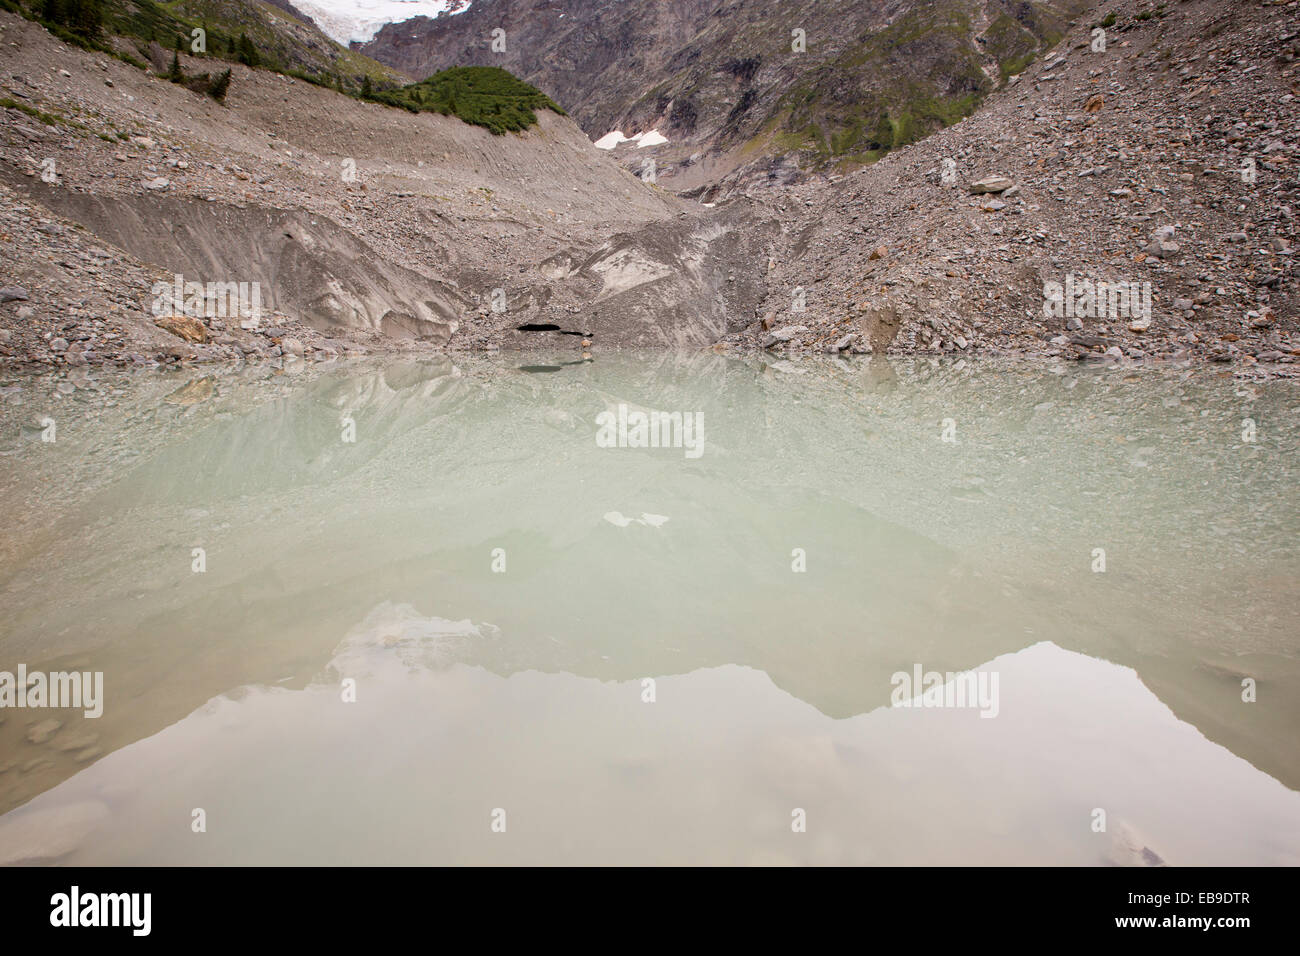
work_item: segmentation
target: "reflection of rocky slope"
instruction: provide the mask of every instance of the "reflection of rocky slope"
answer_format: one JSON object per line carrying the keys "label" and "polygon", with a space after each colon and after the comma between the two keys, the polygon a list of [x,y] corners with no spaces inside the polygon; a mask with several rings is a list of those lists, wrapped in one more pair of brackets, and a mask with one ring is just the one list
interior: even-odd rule
{"label": "reflection of rocky slope", "polygon": [[[0,864],[129,865],[587,864],[692,863],[927,865],[1293,865],[1300,857],[1299,796],[1172,715],[1129,669],[1040,642],[987,662],[1001,684],[999,718],[985,721],[968,710],[875,709],[846,719],[832,719],[778,688],[759,670],[731,664],[658,679],[656,706],[637,703],[643,683],[530,671],[498,676],[479,667],[448,666],[492,629],[384,602],[346,632],[324,671],[306,686],[249,685],[207,701],[184,719],[132,745],[0,818]],[[176,823],[177,809],[193,802],[220,823],[218,840],[197,839]],[[817,839],[792,839],[773,823],[812,801]],[[506,806],[521,835],[505,841],[479,825],[485,807]],[[1092,803],[1108,808],[1107,833],[1079,825]],[[341,675],[357,679],[357,705],[339,703]]]}
{"label": "reflection of rocky slope", "polygon": [[[4,500],[23,503],[21,523],[8,534],[0,598],[13,612],[0,627],[3,660],[51,670],[78,661],[105,671],[114,704],[93,728],[107,751],[180,718],[209,697],[245,683],[308,682],[347,631],[384,599],[410,604],[426,615],[491,623],[500,634],[464,648],[464,660],[504,673],[537,668],[620,680],[735,662],[766,670],[778,685],[839,718],[886,703],[889,674],[917,660],[942,670],[969,667],[1040,640],[1131,666],[1177,714],[1293,788],[1300,772],[1288,728],[1297,722],[1295,504],[1290,501],[1298,424],[1279,385],[1251,390],[1211,378],[1144,378],[903,364],[763,364],[701,356],[648,362],[606,360],[536,376],[484,360],[251,381],[222,375],[198,404],[172,404],[180,381],[147,380],[118,395],[106,381],[55,401],[31,385],[9,395]],[[616,403],[705,413],[707,452],[701,459],[596,449],[594,414]],[[12,719],[0,726],[0,751],[50,763],[0,778],[9,806],[75,769],[72,755],[20,743],[24,727]],[[59,442],[46,447],[17,425],[49,411],[60,419]],[[616,527],[601,516],[610,511],[668,515],[665,527]],[[1262,424],[1256,446],[1238,440],[1243,409]],[[958,445],[939,442],[940,421],[958,409]],[[82,489],[63,478],[89,460],[96,483]],[[1240,704],[1241,677],[1259,679],[1260,703]],[[507,576],[490,573],[490,551],[502,546],[510,557]],[[790,574],[791,548],[807,550],[810,573]],[[190,548],[207,549],[208,573],[190,573]],[[1108,573],[1089,573],[1092,548],[1107,548]],[[339,440],[344,415],[357,422],[356,445]]]}

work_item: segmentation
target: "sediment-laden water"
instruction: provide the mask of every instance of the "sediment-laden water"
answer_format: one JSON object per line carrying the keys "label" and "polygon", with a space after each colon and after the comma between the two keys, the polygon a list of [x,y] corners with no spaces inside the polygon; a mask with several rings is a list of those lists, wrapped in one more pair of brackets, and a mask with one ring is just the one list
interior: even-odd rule
{"label": "sediment-laden water", "polygon": [[[467,863],[1300,864],[1300,458],[1300,393],[1289,383],[1245,383],[1211,370],[1133,370],[993,362],[732,359],[708,355],[460,358],[429,362],[0,379],[0,672],[103,674],[102,717],[71,708],[0,708],[0,861],[90,863]],[[657,412],[668,447],[636,447],[637,415]],[[922,696],[927,674],[977,673]]]}

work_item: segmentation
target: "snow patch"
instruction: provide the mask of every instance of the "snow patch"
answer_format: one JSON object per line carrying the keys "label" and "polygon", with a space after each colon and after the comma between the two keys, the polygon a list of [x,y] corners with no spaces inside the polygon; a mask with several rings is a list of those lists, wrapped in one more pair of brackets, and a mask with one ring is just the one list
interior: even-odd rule
{"label": "snow patch", "polygon": [[617,130],[608,133],[594,142],[597,149],[608,150],[613,149],[621,143],[627,141],[622,132]]}
{"label": "snow patch", "polygon": [[606,134],[593,143],[598,149],[611,150],[620,145],[628,142],[635,143],[637,148],[661,145],[670,141],[656,130],[640,133],[630,137],[625,137],[621,130],[615,130]]}

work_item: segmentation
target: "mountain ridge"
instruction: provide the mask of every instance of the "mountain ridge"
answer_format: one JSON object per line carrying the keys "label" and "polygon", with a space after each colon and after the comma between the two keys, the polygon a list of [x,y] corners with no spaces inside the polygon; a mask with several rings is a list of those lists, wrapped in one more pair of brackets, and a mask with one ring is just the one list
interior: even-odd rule
{"label": "mountain ridge", "polygon": [[594,140],[610,132],[662,132],[670,144],[655,151],[657,177],[672,188],[689,189],[713,183],[738,168],[787,162],[798,169],[867,162],[969,115],[988,93],[1057,41],[1084,6],[1083,0],[891,0],[883,3],[825,0],[810,4],[781,0],[686,0],[668,5],[651,0],[628,0],[612,5],[589,0],[481,0],[457,17],[419,18],[385,27],[360,49],[375,59],[417,75],[455,64],[496,63],[542,89],[569,111]]}

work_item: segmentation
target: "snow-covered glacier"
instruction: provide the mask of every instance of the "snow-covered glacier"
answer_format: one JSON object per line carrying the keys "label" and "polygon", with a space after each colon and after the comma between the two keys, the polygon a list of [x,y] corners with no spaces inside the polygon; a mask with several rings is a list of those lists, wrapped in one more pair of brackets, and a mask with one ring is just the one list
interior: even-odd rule
{"label": "snow-covered glacier", "polygon": [[352,42],[367,42],[386,24],[403,21],[419,16],[434,17],[444,12],[450,15],[465,12],[470,6],[472,0],[292,0],[295,7],[311,18],[324,33],[345,46]]}

